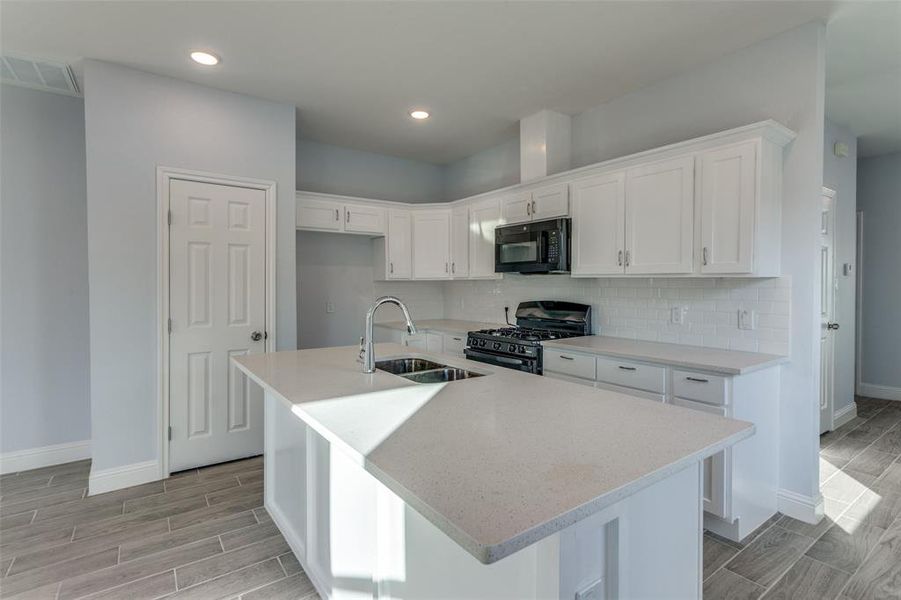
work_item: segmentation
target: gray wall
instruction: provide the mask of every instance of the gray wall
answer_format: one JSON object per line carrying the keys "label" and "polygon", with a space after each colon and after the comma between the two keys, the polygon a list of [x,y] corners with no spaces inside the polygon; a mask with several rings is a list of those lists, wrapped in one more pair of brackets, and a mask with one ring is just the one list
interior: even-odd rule
{"label": "gray wall", "polygon": [[0,236],[0,308],[0,453],[91,439],[89,388],[88,275],[84,139],[84,107],[82,99],[4,85],[0,87],[0,123],[2,127],[2,189],[2,232]]}
{"label": "gray wall", "polygon": [[[362,333],[365,312],[376,297],[394,293],[404,299],[414,319],[442,318],[444,314],[444,291],[442,282],[378,282],[373,280],[372,257],[372,241],[369,237],[332,233],[298,231],[297,239],[298,347],[303,348],[328,347],[357,344]],[[392,304],[381,307],[376,316],[376,321],[401,320],[403,316]],[[334,313],[326,312],[329,301],[334,305]]]}
{"label": "gray wall", "polygon": [[278,186],[277,271],[277,337],[279,349],[296,348],[294,187],[295,179],[295,107],[218,90],[100,62],[86,61],[84,70],[88,207],[92,421],[94,470],[159,459],[158,403],[157,244],[156,166],[176,167],[276,181]]}
{"label": "gray wall", "polygon": [[517,133],[516,137],[502,144],[486,149],[475,154],[445,166],[444,179],[444,199],[450,201],[520,183],[520,159],[519,138]]}
{"label": "gray wall", "polygon": [[[835,319],[841,326],[835,333],[834,411],[838,412],[854,403],[855,389],[855,355],[856,333],[855,327],[856,301],[856,276],[857,144],[857,138],[847,129],[827,121],[825,131],[824,164],[824,185],[836,191],[834,252],[835,256],[837,286],[835,300]],[[849,156],[842,158],[835,156],[834,145],[837,141],[849,145]],[[849,276],[843,275],[842,266],[845,262],[854,266]]]}
{"label": "gray wall", "polygon": [[863,281],[861,338],[862,362],[861,383],[895,389],[887,390],[897,396],[901,393],[901,371],[898,366],[901,348],[901,234],[901,152],[878,157],[859,159],[858,164],[857,195],[858,207],[863,213],[862,273]]}
{"label": "gray wall", "polygon": [[[776,36],[712,62],[591,109],[572,118],[573,166],[580,166],[770,118],[775,119],[799,133],[787,151],[784,163],[783,236],[783,274],[792,277],[791,362],[782,368],[781,437],[781,487],[810,499],[818,496],[818,475],[819,321],[818,276],[815,269],[818,242],[819,200],[823,178],[825,57],[823,25],[812,23]],[[480,161],[485,167],[476,166],[477,156],[462,162],[470,173],[491,172],[486,157]],[[508,168],[502,176],[512,177],[513,168]]]}
{"label": "gray wall", "polygon": [[442,201],[443,187],[443,167],[434,164],[324,144],[306,140],[298,140],[296,148],[296,189],[300,190],[363,197],[413,203]]}

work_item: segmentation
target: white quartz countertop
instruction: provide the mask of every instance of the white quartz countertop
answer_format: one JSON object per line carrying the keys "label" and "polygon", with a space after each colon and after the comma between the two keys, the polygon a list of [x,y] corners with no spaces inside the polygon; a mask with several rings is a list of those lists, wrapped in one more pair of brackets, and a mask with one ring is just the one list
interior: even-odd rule
{"label": "white quartz countertop", "polygon": [[[416,320],[415,323],[418,331],[436,331],[459,334],[465,334],[471,331],[475,331],[483,329],[506,327],[506,325],[495,323],[472,321],[449,319],[436,319],[432,320]],[[376,326],[386,327],[392,329],[406,331],[406,324],[402,321],[392,321],[375,323]]]}
{"label": "white quartz countertop", "polygon": [[336,446],[350,453],[368,472],[483,563],[495,562],[753,434],[752,424],[661,403],[440,354],[413,351],[396,344],[376,344],[377,360],[398,356],[419,356],[486,374],[480,377],[442,384],[416,384],[387,372],[361,373],[357,346],[281,352],[233,358],[241,370],[286,404],[302,420]]}
{"label": "white quartz countertop", "polygon": [[660,363],[688,369],[695,369],[729,375],[739,375],[788,362],[788,357],[777,355],[719,349],[677,344],[644,341],[598,335],[543,342],[543,347],[583,352],[620,358]]}

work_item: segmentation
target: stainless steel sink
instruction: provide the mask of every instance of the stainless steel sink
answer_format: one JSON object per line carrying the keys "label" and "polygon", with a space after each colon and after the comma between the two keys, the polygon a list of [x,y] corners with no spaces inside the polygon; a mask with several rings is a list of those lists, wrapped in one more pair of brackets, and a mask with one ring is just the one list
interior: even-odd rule
{"label": "stainless steel sink", "polygon": [[397,375],[403,375],[423,371],[445,368],[447,366],[425,359],[408,357],[410,358],[400,358],[377,361],[375,364],[376,369]]}
{"label": "stainless steel sink", "polygon": [[400,376],[417,383],[437,383],[454,381],[482,376],[484,374],[434,362],[428,359],[408,357],[377,361],[375,365],[376,369]]}
{"label": "stainless steel sink", "polygon": [[437,383],[454,381],[483,376],[484,374],[453,367],[446,367],[437,369],[406,374],[401,376],[411,381],[418,383]]}

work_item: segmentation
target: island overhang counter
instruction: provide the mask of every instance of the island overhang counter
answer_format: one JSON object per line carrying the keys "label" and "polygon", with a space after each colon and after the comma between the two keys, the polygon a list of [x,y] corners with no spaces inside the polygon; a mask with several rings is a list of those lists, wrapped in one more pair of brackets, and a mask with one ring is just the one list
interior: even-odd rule
{"label": "island overhang counter", "polygon": [[235,357],[236,365],[265,391],[265,505],[322,596],[332,598],[557,598],[697,597],[701,595],[702,460],[754,434],[752,424],[435,353],[415,352],[395,344],[377,344],[377,359],[412,355],[480,373],[481,377],[437,384],[419,384],[386,372],[362,373],[354,346]]}

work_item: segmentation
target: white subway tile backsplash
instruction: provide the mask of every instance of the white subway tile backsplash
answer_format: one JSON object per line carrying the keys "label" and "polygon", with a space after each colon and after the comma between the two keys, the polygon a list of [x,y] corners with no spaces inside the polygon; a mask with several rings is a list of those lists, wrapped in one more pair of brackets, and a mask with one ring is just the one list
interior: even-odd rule
{"label": "white subway tile backsplash", "polygon": [[[478,281],[454,281],[444,283],[444,316],[448,318],[503,322],[505,305],[513,312],[520,301],[542,299],[567,300],[593,305],[595,332],[619,337],[780,354],[789,354],[791,279],[787,277],[764,279],[726,278],[645,278],[583,279],[564,276],[532,276],[508,275],[502,280]],[[739,330],[737,315],[739,308],[758,312],[758,330]],[[686,310],[682,324],[672,324],[670,308],[682,305]],[[421,300],[431,309],[433,294]]]}

